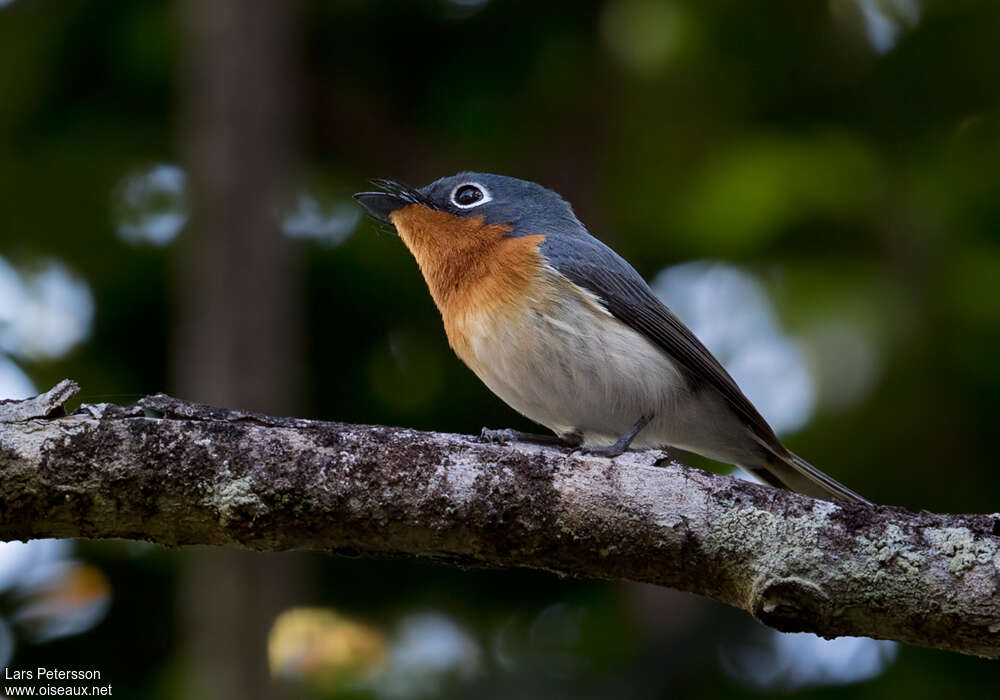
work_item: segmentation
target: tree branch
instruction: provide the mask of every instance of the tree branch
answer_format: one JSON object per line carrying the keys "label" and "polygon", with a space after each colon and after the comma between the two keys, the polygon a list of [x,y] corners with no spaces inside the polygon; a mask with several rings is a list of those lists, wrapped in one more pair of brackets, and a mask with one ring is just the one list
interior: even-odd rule
{"label": "tree branch", "polygon": [[268,550],[307,549],[337,552],[408,553],[468,564],[540,568],[566,575],[650,582],[698,593],[747,611],[779,631],[810,631],[824,636],[865,635],[1000,659],[1000,515],[946,515],[821,501],[680,465],[655,452],[631,452],[612,461],[541,446],[484,444],[466,436],[265,416],[192,404],[158,394],[130,406],[84,405],[73,415],[59,416],[61,406],[76,390],[75,384],[64,382],[45,395],[23,402],[0,402],[0,539],[51,537],[123,538],[149,540],[166,545],[209,544]]}

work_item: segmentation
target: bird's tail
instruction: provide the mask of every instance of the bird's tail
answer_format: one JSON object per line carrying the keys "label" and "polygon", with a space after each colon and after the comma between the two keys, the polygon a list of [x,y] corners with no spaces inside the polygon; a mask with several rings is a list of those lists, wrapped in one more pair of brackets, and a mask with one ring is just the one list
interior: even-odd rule
{"label": "bird's tail", "polygon": [[860,503],[871,505],[870,501],[835,480],[793,453],[786,450],[784,455],[771,454],[767,466],[750,468],[749,471],[771,485],[782,487],[810,496],[827,500],[836,500]]}

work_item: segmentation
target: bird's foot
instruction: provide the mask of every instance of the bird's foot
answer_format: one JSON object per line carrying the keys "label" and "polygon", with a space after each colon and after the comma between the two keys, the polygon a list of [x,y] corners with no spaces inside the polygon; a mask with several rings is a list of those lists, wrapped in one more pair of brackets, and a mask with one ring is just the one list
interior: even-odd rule
{"label": "bird's foot", "polygon": [[545,445],[567,447],[575,447],[581,444],[582,436],[575,433],[557,436],[553,435],[542,435],[510,429],[490,429],[485,427],[480,432],[479,441],[484,443],[507,444],[514,442],[522,442]]}
{"label": "bird's foot", "polygon": [[490,443],[505,444],[519,440],[518,431],[510,429],[491,429],[482,427],[479,437],[479,442]]}
{"label": "bird's foot", "polygon": [[633,426],[613,444],[604,446],[583,446],[579,448],[579,451],[586,454],[608,458],[613,458],[619,456],[627,450],[634,439],[651,420],[653,415],[641,416]]}
{"label": "bird's foot", "polygon": [[490,429],[483,427],[480,433],[479,441],[487,443],[506,444],[513,442],[524,442],[540,444],[561,444],[561,440],[556,436],[542,435],[520,431],[512,429]]}
{"label": "bird's foot", "polygon": [[591,446],[579,446],[577,449],[580,453],[595,456],[609,458],[613,458],[622,454],[628,449],[627,445],[622,445],[620,440],[611,445]]}

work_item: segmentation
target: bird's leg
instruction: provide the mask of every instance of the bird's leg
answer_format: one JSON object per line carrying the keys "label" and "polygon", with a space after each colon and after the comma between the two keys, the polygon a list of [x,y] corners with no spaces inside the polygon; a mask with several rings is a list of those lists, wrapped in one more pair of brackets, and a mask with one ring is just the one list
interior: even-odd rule
{"label": "bird's leg", "polygon": [[542,435],[510,429],[489,429],[484,427],[480,434],[480,441],[504,444],[512,442],[523,442],[546,445],[576,447],[582,443],[582,435],[575,433],[569,433],[562,435]]}
{"label": "bird's leg", "polygon": [[579,449],[582,453],[612,458],[618,456],[627,450],[630,444],[641,431],[646,427],[653,417],[652,415],[644,415],[624,434],[613,444],[605,446],[584,446]]}

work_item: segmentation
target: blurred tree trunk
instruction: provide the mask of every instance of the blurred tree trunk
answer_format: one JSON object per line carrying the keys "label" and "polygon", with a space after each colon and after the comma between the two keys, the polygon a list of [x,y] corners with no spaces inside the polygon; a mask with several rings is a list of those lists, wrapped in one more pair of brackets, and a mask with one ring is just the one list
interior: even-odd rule
{"label": "blurred tree trunk", "polygon": [[[178,249],[176,338],[173,376],[177,392],[194,400],[290,415],[300,409],[303,325],[295,253],[278,229],[277,208],[293,167],[297,2],[248,3],[235,0],[182,0],[179,7],[183,38],[180,96],[182,103],[181,140],[192,192],[192,224]],[[271,555],[216,549],[192,553],[181,578],[181,638],[185,645],[185,697],[236,700],[278,697],[278,689],[269,681],[266,654],[267,631],[276,613],[304,597],[308,579],[305,555]]]}

